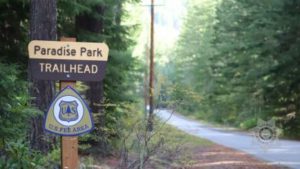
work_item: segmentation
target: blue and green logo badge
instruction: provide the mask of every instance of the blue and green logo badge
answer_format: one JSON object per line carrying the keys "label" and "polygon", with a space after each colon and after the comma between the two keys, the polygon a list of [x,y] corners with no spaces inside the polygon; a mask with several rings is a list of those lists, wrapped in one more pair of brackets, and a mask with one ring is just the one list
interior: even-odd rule
{"label": "blue and green logo badge", "polygon": [[47,113],[44,125],[45,130],[58,135],[69,136],[73,136],[80,135],[87,132],[91,131],[93,128],[93,122],[90,111],[85,102],[77,92],[72,87],[68,86],[62,90],[56,97],[52,103]]}

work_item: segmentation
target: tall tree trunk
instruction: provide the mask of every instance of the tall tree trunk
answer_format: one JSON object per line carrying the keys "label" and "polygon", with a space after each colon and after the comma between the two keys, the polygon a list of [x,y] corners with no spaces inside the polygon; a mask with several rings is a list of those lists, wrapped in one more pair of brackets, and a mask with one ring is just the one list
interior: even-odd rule
{"label": "tall tree trunk", "polygon": [[[105,141],[108,139],[102,139],[105,137],[105,133],[103,129],[105,126],[105,115],[102,104],[104,103],[103,97],[104,95],[104,90],[103,81],[98,81],[100,82],[89,82],[85,83],[87,84],[89,88],[86,93],[86,97],[90,102],[90,107],[94,115],[95,128],[94,133],[95,131],[96,135],[101,137],[91,144],[93,144],[93,145],[92,149],[97,151],[98,153],[100,152],[103,156],[107,152],[108,152],[107,142]],[[78,34],[82,31],[88,31],[94,33],[103,33],[103,19],[101,18],[96,18],[86,13],[76,16],[76,29]],[[93,8],[94,11],[103,16],[104,12],[104,8],[100,5],[98,5]],[[86,40],[88,39],[83,39]]]}
{"label": "tall tree trunk", "polygon": [[[56,26],[57,19],[56,8],[56,0],[31,0],[30,7],[30,40],[56,40],[57,33]],[[30,90],[31,95],[34,99],[32,101],[33,106],[35,106],[45,113],[47,110],[48,106],[53,98],[55,91],[55,83],[52,81],[39,81],[32,79],[31,73],[29,71],[29,79],[32,83]],[[32,148],[39,150],[43,152],[47,152],[51,148],[51,144],[49,142],[49,137],[45,133],[42,126],[43,120],[43,116],[39,116],[32,119],[31,123],[32,127],[30,133],[29,131],[30,137],[30,141]]]}

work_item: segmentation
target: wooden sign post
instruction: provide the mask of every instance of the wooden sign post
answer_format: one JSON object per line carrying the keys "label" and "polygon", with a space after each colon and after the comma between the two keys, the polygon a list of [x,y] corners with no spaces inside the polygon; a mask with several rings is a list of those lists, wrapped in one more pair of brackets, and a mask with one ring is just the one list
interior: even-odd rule
{"label": "wooden sign post", "polygon": [[53,101],[47,112],[44,124],[44,129],[49,132],[61,136],[61,169],[79,169],[78,148],[78,136],[91,131],[94,126],[90,110],[84,100],[74,88],[77,80],[84,81],[102,81],[104,77],[106,65],[108,58],[108,46],[104,43],[76,42],[76,38],[61,38],[61,41],[46,41],[34,40],[30,42],[28,46],[30,70],[34,79],[41,80],[60,80],[60,92]]}
{"label": "wooden sign post", "polygon": [[[78,157],[78,137],[76,136],[61,136],[61,169],[77,169],[78,167],[79,160]],[[68,86],[75,88],[76,82],[77,81],[60,81],[60,90],[61,90]],[[75,42],[76,40],[76,38],[69,38],[63,37],[62,36],[61,41],[70,41]]]}

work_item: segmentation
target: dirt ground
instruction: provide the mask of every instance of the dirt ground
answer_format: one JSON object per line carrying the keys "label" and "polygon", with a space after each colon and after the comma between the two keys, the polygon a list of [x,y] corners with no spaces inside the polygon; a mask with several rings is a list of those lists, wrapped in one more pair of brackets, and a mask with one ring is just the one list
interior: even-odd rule
{"label": "dirt ground", "polygon": [[[167,162],[162,159],[159,160],[154,158],[150,160],[148,164],[145,168],[148,169],[287,169],[287,167],[273,165],[263,161],[257,159],[247,154],[228,148],[218,145],[208,145],[210,146],[189,147],[185,147],[183,152],[178,155],[176,160]],[[105,165],[99,165],[93,166],[98,169],[100,168],[103,169],[111,169],[118,168],[119,158],[111,157],[104,160]]]}
{"label": "dirt ground", "polygon": [[206,147],[200,146],[202,147],[194,147],[190,150],[190,154],[185,157],[190,159],[186,159],[187,164],[182,165],[177,167],[169,167],[175,169],[287,169],[287,167],[280,166],[276,166],[259,160],[245,153],[241,152],[228,148],[218,145],[211,145]]}
{"label": "dirt ground", "polygon": [[[189,135],[185,133],[168,126],[162,134],[165,138],[165,144],[152,156],[149,159],[146,163],[145,169],[288,169],[285,167],[265,162],[245,153],[219,145],[204,139]],[[120,168],[119,165],[122,160],[118,157],[119,153],[115,154],[105,159],[89,156],[86,157],[92,158],[90,165],[87,165],[87,168],[92,169],[111,169]],[[137,160],[139,163],[140,155],[135,153],[131,153],[126,157],[128,157],[127,164],[131,164]],[[130,169],[125,167],[123,169]],[[87,162],[88,160],[84,160]]]}

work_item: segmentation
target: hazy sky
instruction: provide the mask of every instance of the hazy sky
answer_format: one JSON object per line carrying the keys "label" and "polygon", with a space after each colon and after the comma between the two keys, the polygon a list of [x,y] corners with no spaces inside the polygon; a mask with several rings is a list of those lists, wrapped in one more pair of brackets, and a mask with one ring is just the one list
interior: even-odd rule
{"label": "hazy sky", "polygon": [[[176,41],[180,32],[180,27],[182,24],[183,17],[185,16],[185,8],[186,10],[185,4],[186,0],[155,0],[155,16],[155,38],[154,36],[155,44],[155,51],[161,55],[156,57],[156,61],[161,63],[165,63],[169,61],[169,56],[168,51],[172,51],[169,49],[173,48],[174,44]],[[134,56],[141,57],[144,59],[145,43],[149,48],[150,36],[150,6],[146,6],[151,4],[151,0],[142,0],[139,10],[141,10],[140,21],[142,23],[143,27],[139,38],[138,43],[134,51]]]}
{"label": "hazy sky", "polygon": [[[184,16],[185,12],[185,0],[155,0],[155,4],[159,6],[155,6],[155,30],[156,36],[163,36],[163,37],[167,36],[167,38],[173,37],[174,38],[178,36],[182,22],[182,17]],[[148,0],[143,0],[143,5],[150,5],[152,1]],[[150,11],[145,10],[145,14],[149,17],[150,15]]]}

